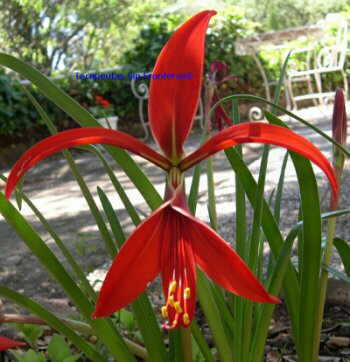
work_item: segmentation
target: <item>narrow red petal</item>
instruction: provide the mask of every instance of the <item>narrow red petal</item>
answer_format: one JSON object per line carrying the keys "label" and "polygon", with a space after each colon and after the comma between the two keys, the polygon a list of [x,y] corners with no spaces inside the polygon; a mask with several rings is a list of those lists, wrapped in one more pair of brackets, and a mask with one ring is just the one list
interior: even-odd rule
{"label": "narrow red petal", "polygon": [[188,228],[188,232],[191,237],[191,241],[197,264],[208,276],[222,287],[235,294],[249,299],[256,302],[267,303],[278,303],[279,299],[268,294],[260,282],[256,278],[244,262],[228,244],[214,231],[205,224],[189,215],[192,220],[192,225]]}
{"label": "narrow red petal", "polygon": [[141,224],[139,225],[122,247],[109,270],[102,286],[93,317],[101,317],[109,315],[118,310],[124,307],[135,299],[146,287],[149,282],[153,280],[160,271],[160,253],[161,243],[163,239],[164,209],[165,204],[155,212]]}
{"label": "narrow red petal", "polygon": [[[154,137],[167,157],[173,160],[179,159],[183,152],[183,144],[191,128],[193,119],[198,105],[202,79],[205,44],[205,35],[210,18],[217,13],[214,11],[203,11],[194,16],[181,26],[172,36],[162,50],[158,58],[154,69],[153,74],[165,75],[165,79],[152,79],[150,86],[150,96],[148,109],[151,129]],[[186,73],[190,75],[189,79],[176,79],[176,75]],[[171,79],[166,77],[171,75],[175,76]]]}
{"label": "narrow red petal", "polygon": [[0,352],[3,351],[14,348],[23,346],[27,345],[23,342],[15,341],[5,337],[1,336],[0,337]]}
{"label": "narrow red petal", "polygon": [[328,178],[332,188],[335,200],[338,198],[339,188],[334,171],[330,163],[323,155],[318,148],[305,138],[285,128],[279,126],[256,122],[254,123],[245,123],[233,126],[221,131],[210,139],[198,149],[181,161],[179,165],[180,169],[184,171],[211,155],[221,150],[243,143],[259,143],[270,144],[284,147],[303,156],[311,161],[321,168]]}
{"label": "narrow red petal", "polygon": [[132,152],[150,161],[156,165],[164,169],[169,169],[170,165],[169,161],[161,155],[154,151],[146,145],[135,138],[125,133],[118,131],[100,128],[80,128],[61,132],[45,139],[32,147],[21,156],[12,169],[7,182],[5,194],[7,199],[9,198],[19,179],[32,167],[40,161],[52,154],[67,148],[81,145],[96,144],[101,144],[110,145],[122,148]]}

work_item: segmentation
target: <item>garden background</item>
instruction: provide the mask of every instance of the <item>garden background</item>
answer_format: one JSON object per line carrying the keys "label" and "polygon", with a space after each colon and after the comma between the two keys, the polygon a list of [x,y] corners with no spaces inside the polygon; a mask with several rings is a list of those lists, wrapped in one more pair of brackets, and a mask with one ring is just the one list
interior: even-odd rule
{"label": "garden background", "polygon": [[[315,23],[325,18],[328,13],[340,12],[350,18],[350,6],[347,0],[299,0],[252,0],[203,2],[193,1],[179,2],[160,0],[125,0],[121,1],[109,0],[49,1],[9,0],[0,3],[0,49],[30,63],[42,72],[54,79],[55,83],[96,116],[104,116],[96,102],[96,96],[101,95],[111,103],[107,115],[119,115],[118,128],[138,136],[141,132],[138,111],[138,100],[132,93],[129,80],[75,80],[75,73],[112,71],[118,73],[151,71],[157,56],[172,32],[192,13],[203,7],[214,7],[220,11],[207,34],[206,71],[213,60],[219,59],[227,64],[234,77],[223,85],[221,96],[240,93],[247,93],[265,96],[261,76],[252,57],[235,55],[235,40],[252,35]],[[0,166],[10,165],[14,160],[11,145],[15,144],[20,152],[49,133],[13,74],[0,69]],[[67,116],[38,92],[33,91],[60,130],[76,126]],[[281,65],[277,52],[259,55],[270,80],[277,80]],[[336,72],[328,76],[327,86],[332,90],[340,83]]]}

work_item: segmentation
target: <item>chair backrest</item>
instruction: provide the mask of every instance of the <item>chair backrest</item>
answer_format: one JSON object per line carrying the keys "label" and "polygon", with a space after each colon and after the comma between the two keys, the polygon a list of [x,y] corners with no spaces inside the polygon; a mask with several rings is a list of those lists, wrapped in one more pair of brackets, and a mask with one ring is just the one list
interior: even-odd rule
{"label": "chair backrest", "polygon": [[[330,25],[328,25],[329,29],[329,33],[333,33],[331,43],[327,43],[327,36],[326,39],[325,44],[318,53],[316,57],[316,68],[322,68],[343,69],[345,63],[347,50],[348,40],[348,26],[346,20],[342,18],[336,17],[338,18],[330,18],[332,21]],[[339,20],[336,23],[336,28],[334,29],[335,20]],[[331,20],[326,18],[326,22]]]}

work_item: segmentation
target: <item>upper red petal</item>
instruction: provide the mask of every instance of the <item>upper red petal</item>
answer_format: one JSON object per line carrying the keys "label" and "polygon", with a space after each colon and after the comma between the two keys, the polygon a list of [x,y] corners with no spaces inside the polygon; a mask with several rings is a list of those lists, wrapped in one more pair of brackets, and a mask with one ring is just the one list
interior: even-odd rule
{"label": "upper red petal", "polygon": [[202,79],[205,44],[205,35],[210,18],[217,13],[214,11],[203,11],[194,16],[181,26],[172,36],[166,44],[159,55],[154,69],[153,74],[177,75],[178,74],[188,73],[192,79],[152,79],[150,86],[150,96],[148,109],[151,129],[154,137],[157,141],[166,156],[170,159],[175,160],[179,158],[183,152],[183,144],[191,128],[193,119],[198,105]]}
{"label": "upper red petal", "polygon": [[45,139],[27,150],[16,163],[10,173],[6,187],[5,196],[9,198],[14,188],[21,177],[33,166],[43,159],[54,153],[70,147],[91,144],[102,144],[111,145],[123,148],[137,154],[164,169],[168,169],[170,165],[169,161],[161,155],[154,151],[146,145],[135,138],[123,132],[101,128],[80,128],[61,132]]}
{"label": "upper red petal", "polygon": [[320,167],[327,176],[332,187],[334,198],[338,199],[339,188],[333,168],[329,162],[316,146],[305,138],[286,128],[259,122],[253,123],[244,123],[232,126],[220,132],[209,140],[198,149],[181,161],[179,166],[183,171],[187,169],[211,155],[221,150],[243,143],[258,143],[271,144],[284,147],[305,157]]}
{"label": "upper red petal", "polygon": [[1,336],[0,337],[0,352],[3,351],[14,348],[23,346],[27,345],[23,342],[20,342],[12,340],[8,338]]}
{"label": "upper red petal", "polygon": [[152,215],[139,225],[129,238],[123,245],[108,272],[101,289],[93,317],[101,317],[109,315],[125,306],[134,300],[146,287],[149,282],[153,280],[160,271],[160,252],[164,229],[164,209],[167,205],[167,203],[155,211]]}

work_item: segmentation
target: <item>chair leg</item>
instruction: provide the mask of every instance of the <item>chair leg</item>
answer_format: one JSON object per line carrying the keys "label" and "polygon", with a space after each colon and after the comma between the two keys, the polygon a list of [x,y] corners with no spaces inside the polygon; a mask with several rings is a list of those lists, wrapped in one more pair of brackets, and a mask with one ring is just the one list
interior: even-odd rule
{"label": "chair leg", "polygon": [[[315,73],[315,77],[317,89],[317,92],[320,94],[324,93],[322,91],[322,85],[321,74],[319,73]],[[318,99],[319,99],[320,105],[324,105],[324,101],[321,95]]]}
{"label": "chair leg", "polygon": [[285,92],[283,93],[285,93],[286,105],[287,110],[292,110],[291,97],[288,86],[288,82],[286,79],[284,82],[284,88]]}
{"label": "chair leg", "polygon": [[297,107],[297,103],[294,96],[292,82],[291,78],[288,78],[287,81],[287,87],[289,96],[294,110],[296,111],[298,109]]}
{"label": "chair leg", "polygon": [[348,85],[346,75],[344,71],[345,70],[341,70],[342,75],[343,79],[344,87],[345,97],[346,101],[348,97]]}
{"label": "chair leg", "polygon": [[[307,82],[309,94],[313,94],[314,92],[313,85],[312,87],[312,83],[311,79],[312,80],[311,76],[307,76],[307,80],[306,80]],[[318,106],[317,101],[314,97],[313,99],[313,102],[314,106]]]}

